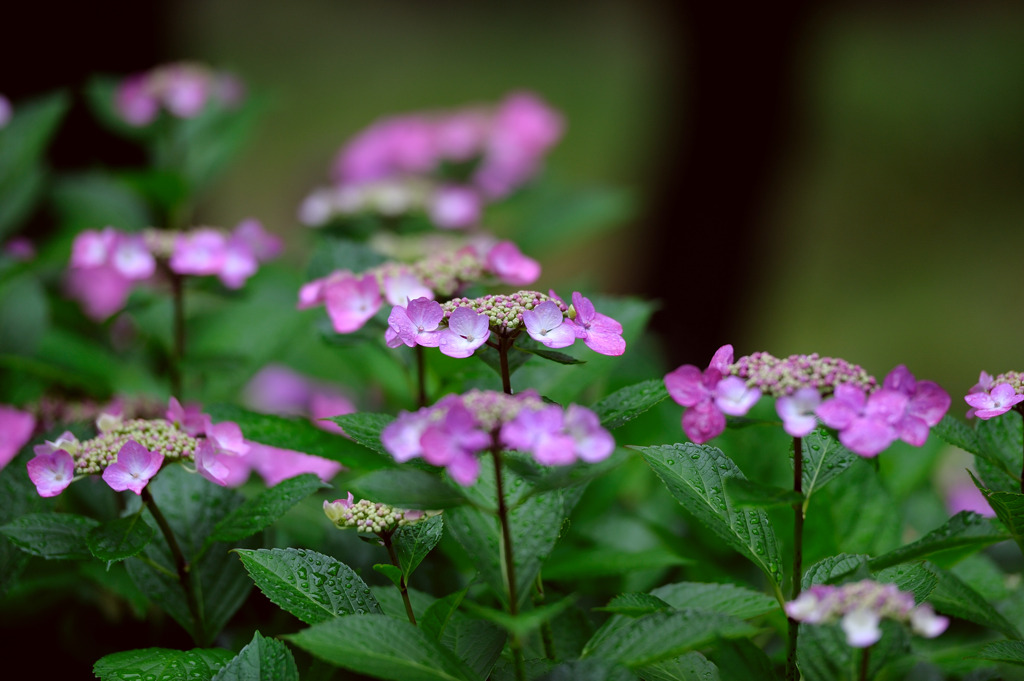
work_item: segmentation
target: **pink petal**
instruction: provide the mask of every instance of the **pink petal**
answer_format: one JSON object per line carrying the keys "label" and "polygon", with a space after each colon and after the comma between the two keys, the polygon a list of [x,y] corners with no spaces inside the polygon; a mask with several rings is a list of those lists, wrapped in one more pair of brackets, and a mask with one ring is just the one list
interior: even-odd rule
{"label": "pink petal", "polygon": [[36,424],[36,420],[33,414],[21,411],[5,405],[0,405],[0,471],[4,468],[18,453],[23,446],[30,440]]}
{"label": "pink petal", "polygon": [[35,486],[39,495],[43,497],[51,497],[59,495],[74,479],[74,461],[71,455],[62,449],[50,454],[40,454],[36,456],[27,463],[28,475]]}

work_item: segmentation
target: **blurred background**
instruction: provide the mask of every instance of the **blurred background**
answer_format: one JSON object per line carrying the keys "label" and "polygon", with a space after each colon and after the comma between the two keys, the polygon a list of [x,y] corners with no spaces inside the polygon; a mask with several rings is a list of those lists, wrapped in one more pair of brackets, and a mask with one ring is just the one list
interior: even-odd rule
{"label": "blurred background", "polygon": [[[586,285],[589,290],[659,299],[655,321],[668,362],[705,365],[716,347],[731,341],[739,354],[816,352],[845,357],[881,377],[899,362],[960,396],[984,369],[994,373],[1021,366],[1024,212],[1024,5],[1012,2],[782,2],[740,11],[724,3],[636,1],[479,3],[394,1],[385,3],[318,0],[164,0],[64,6],[59,12],[41,3],[18,8],[12,33],[3,42],[1,90],[14,101],[62,87],[74,89],[76,102],[50,153],[58,170],[141,164],[140,151],[94,124],[79,91],[94,72],[123,76],[169,60],[194,59],[239,74],[263,104],[263,116],[249,146],[203,202],[199,215],[206,223],[230,226],[251,215],[294,244],[298,263],[308,236],[295,218],[298,203],[315,186],[327,183],[330,159],[347,139],[382,115],[496,101],[512,89],[532,89],[565,114],[568,128],[545,171],[556,186],[601,197],[602,230],[584,243],[530,241],[522,249],[546,266],[540,289]],[[31,228],[46,230],[45,214]]]}

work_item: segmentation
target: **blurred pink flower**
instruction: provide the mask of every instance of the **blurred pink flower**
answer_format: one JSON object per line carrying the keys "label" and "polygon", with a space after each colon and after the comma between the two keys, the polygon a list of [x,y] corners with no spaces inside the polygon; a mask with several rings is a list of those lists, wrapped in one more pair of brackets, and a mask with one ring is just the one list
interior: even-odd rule
{"label": "blurred pink flower", "polygon": [[0,405],[0,471],[6,466],[30,440],[36,424],[35,416],[31,413],[19,410],[6,405]]}

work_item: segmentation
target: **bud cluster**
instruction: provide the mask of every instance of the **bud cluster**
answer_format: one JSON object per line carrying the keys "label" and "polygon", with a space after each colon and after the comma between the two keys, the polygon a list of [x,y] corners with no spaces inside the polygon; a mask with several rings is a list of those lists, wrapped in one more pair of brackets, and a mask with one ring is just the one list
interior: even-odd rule
{"label": "bud cluster", "polygon": [[135,441],[151,452],[159,453],[167,459],[192,461],[199,443],[197,439],[189,435],[175,425],[164,419],[143,420],[136,419],[120,422],[108,422],[101,416],[100,424],[101,432],[94,438],[78,443],[76,452],[68,450],[70,443],[66,443],[62,448],[70,452],[75,460],[75,474],[97,474],[116,461],[121,448],[129,441]]}
{"label": "bud cluster", "polygon": [[361,533],[390,534],[400,527],[416,523],[440,512],[436,511],[426,511],[401,509],[386,504],[363,499],[355,503],[353,495],[350,491],[346,499],[340,499],[330,502],[325,500],[323,504],[324,513],[333,524],[340,529],[354,529]]}
{"label": "bud cluster", "polygon": [[783,359],[777,358],[766,352],[758,352],[740,358],[723,373],[744,379],[748,387],[759,389],[762,394],[775,397],[788,396],[803,388],[812,387],[822,396],[830,395],[838,384],[848,383],[856,385],[867,393],[874,392],[878,382],[862,368],[843,359],[820,356],[816,353],[808,355],[792,355]]}
{"label": "bud cluster", "polygon": [[532,310],[543,302],[551,300],[557,305],[564,315],[571,317],[570,308],[561,301],[536,291],[522,290],[512,294],[486,295],[479,298],[455,298],[441,305],[447,320],[457,308],[467,308],[479,314],[484,314],[489,320],[489,328],[500,335],[509,336],[514,335],[523,327],[523,313]]}

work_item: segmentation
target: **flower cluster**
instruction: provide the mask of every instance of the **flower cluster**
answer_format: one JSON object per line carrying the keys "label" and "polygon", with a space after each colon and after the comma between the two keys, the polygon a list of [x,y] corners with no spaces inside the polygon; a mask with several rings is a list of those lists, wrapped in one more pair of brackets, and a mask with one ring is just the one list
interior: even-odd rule
{"label": "flower cluster", "polygon": [[815,585],[785,605],[786,614],[795,620],[812,624],[832,623],[838,619],[850,646],[863,648],[870,646],[879,640],[882,634],[879,624],[884,617],[910,626],[913,632],[928,638],[937,637],[945,631],[949,623],[948,618],[936,614],[928,603],[915,605],[913,593],[900,591],[895,584],[884,584],[869,580],[865,580],[839,586]]}
{"label": "flower cluster", "polygon": [[[534,95],[523,92],[510,94],[494,108],[472,108],[449,112],[412,114],[382,119],[357,135],[339,153],[333,168],[334,187],[318,190],[307,198],[300,209],[300,219],[307,224],[319,227],[336,214],[349,214],[370,209],[392,216],[414,209],[425,209],[435,224],[443,228],[463,228],[477,225],[484,202],[508,195],[535,174],[547,152],[561,137],[563,126],[562,117]],[[464,164],[471,170],[466,181],[445,180],[443,174],[448,166]]]}
{"label": "flower cluster", "polygon": [[971,408],[967,413],[968,418],[976,417],[985,420],[1001,415],[1014,408],[1024,400],[1024,373],[1010,371],[992,378],[987,372],[981,371],[977,384],[971,388],[964,399]]}
{"label": "flower cluster", "polygon": [[786,432],[795,437],[807,436],[820,422],[839,431],[839,440],[849,449],[863,456],[875,456],[898,439],[919,447],[926,441],[929,429],[940,421],[951,403],[948,394],[933,382],[916,380],[904,365],[897,366],[886,377],[881,386],[860,367],[840,359],[810,355],[796,355],[780,359],[763,352],[744,357],[733,363],[733,346],[725,345],[717,351],[707,369],[703,371],[692,365],[684,365],[664,377],[666,388],[676,402],[688,408],[682,419],[683,430],[695,442],[702,443],[720,434],[725,429],[725,415],[744,416],[763,394],[776,398],[776,409]]}
{"label": "flower cluster", "polygon": [[337,333],[350,333],[359,329],[380,310],[385,300],[392,305],[403,305],[417,298],[433,299],[435,295],[450,296],[466,285],[492,276],[512,285],[524,285],[534,282],[541,272],[539,264],[521,253],[511,241],[466,246],[453,252],[442,252],[409,264],[386,263],[357,275],[349,271],[336,271],[326,277],[309,282],[300,289],[298,308],[303,309],[321,304],[325,305]]}
{"label": "flower cluster", "polygon": [[243,86],[236,77],[228,73],[214,71],[200,64],[182,62],[165,65],[127,77],[120,83],[115,94],[115,109],[123,120],[133,126],[146,126],[155,120],[162,108],[177,118],[192,118],[198,116],[209,103],[214,102],[230,107],[239,104],[243,95]]}
{"label": "flower cluster", "polygon": [[626,350],[621,324],[611,318],[597,312],[590,300],[574,291],[570,307],[552,293],[547,295],[534,291],[523,290],[509,295],[487,295],[476,299],[456,298],[443,304],[424,298],[410,300],[406,306],[396,305],[388,317],[389,328],[385,336],[388,347],[410,346],[438,347],[445,355],[460,358],[469,357],[490,338],[492,332],[505,339],[514,339],[525,329],[530,337],[550,348],[567,348],[580,338],[591,349],[601,354],[619,356]]}
{"label": "flower cluster", "polygon": [[261,223],[253,219],[247,219],[238,224],[230,235],[213,228],[203,227],[184,233],[165,232],[153,229],[133,234],[120,232],[109,226],[101,230],[86,230],[77,235],[73,242],[68,281],[68,293],[79,300],[88,316],[98,321],[104,320],[122,308],[135,284],[152,278],[158,271],[158,261],[166,262],[170,271],[185,275],[217,275],[228,288],[239,288],[257,271],[259,263],[276,257],[283,246],[279,238],[265,231]]}
{"label": "flower cluster", "polygon": [[399,463],[419,456],[434,466],[443,466],[458,484],[473,485],[479,474],[478,454],[489,449],[504,447],[530,453],[541,465],[567,465],[579,460],[593,463],[608,457],[614,449],[614,441],[593,412],[576,404],[565,408],[545,403],[535,392],[525,392],[514,396],[490,391],[471,391],[463,395],[449,395],[432,406],[413,412],[403,412],[382,431],[381,441]]}
{"label": "flower cluster", "polygon": [[323,505],[324,513],[333,524],[340,529],[355,529],[359,532],[383,535],[389,535],[400,527],[413,524],[437,514],[437,511],[428,511],[401,509],[384,504],[363,499],[355,503],[353,495],[350,491],[345,499],[338,499],[332,502],[324,501]]}

